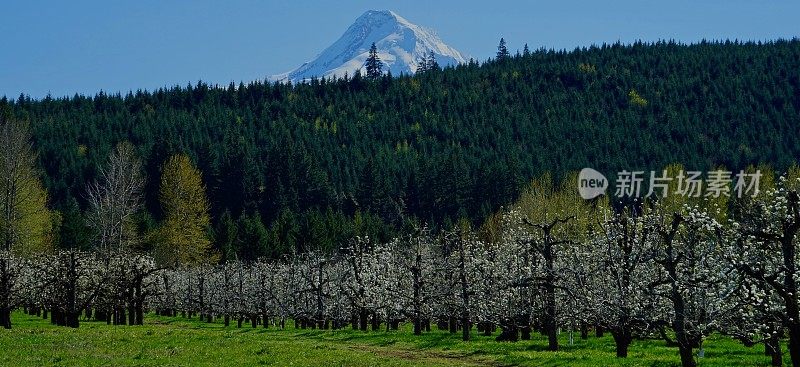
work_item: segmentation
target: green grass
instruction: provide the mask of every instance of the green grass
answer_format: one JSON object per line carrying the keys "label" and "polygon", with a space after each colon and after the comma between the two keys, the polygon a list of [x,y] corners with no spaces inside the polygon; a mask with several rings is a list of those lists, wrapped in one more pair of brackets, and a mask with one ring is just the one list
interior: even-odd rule
{"label": "green grass", "polygon": [[[546,339],[536,334],[533,340],[514,343],[495,342],[494,338],[475,335],[473,341],[461,342],[459,334],[452,335],[444,331],[434,331],[422,336],[413,336],[407,324],[399,331],[362,332],[350,330],[329,331],[288,329],[282,330],[244,327],[238,330],[234,324],[226,329],[221,323],[209,324],[197,321],[147,315],[144,326],[112,326],[95,322],[82,322],[79,330],[49,325],[49,321],[19,313],[13,315],[13,330],[0,330],[0,365],[5,366],[315,366],[514,366],[670,366],[679,364],[677,350],[660,341],[637,341],[631,346],[628,359],[615,358],[613,340],[608,336],[601,338],[590,337],[586,342],[576,337],[574,345],[568,345],[568,333],[561,334],[562,349],[558,352],[546,352]],[[699,366],[769,366],[769,359],[763,355],[763,347],[747,348],[728,338],[712,337],[705,344],[705,358],[699,359]]]}

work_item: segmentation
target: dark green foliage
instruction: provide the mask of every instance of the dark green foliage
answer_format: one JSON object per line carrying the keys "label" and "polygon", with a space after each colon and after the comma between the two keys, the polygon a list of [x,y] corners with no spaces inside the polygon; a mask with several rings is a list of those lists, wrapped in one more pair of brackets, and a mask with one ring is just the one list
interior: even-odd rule
{"label": "dark green foliage", "polygon": [[441,70],[441,68],[436,59],[435,53],[433,51],[429,51],[427,61],[427,70],[432,71],[436,71]]}
{"label": "dark green foliage", "polygon": [[[658,170],[675,161],[690,169],[704,170],[721,165],[736,170],[755,163],[768,163],[781,172],[800,156],[800,40],[763,43],[705,42],[689,46],[670,42],[603,45],[571,51],[533,50],[500,62],[474,63],[415,76],[314,80],[307,84],[287,85],[258,82],[238,86],[216,87],[202,83],[148,92],[37,100],[22,96],[15,100],[0,99],[0,113],[30,120],[52,207],[67,208],[72,196],[84,210],[85,187],[118,141],[131,141],[146,164],[148,210],[156,221],[160,219],[157,191],[161,165],[172,153],[187,152],[203,173],[212,209],[218,249],[225,257],[231,256],[219,225],[224,212],[258,214],[269,238],[248,252],[273,256],[295,249],[341,247],[341,239],[362,231],[384,236],[412,220],[438,225],[455,222],[462,214],[476,223],[516,197],[524,182],[548,170],[558,177],[588,166],[612,176],[621,169]],[[324,233],[335,229],[336,242],[326,240]],[[242,257],[244,248],[233,250]],[[361,225],[354,223],[358,211]]]}
{"label": "dark green foliage", "polygon": [[430,71],[435,71],[442,70],[436,59],[435,54],[432,50],[420,60],[416,73],[419,74],[424,73]]}
{"label": "dark green foliage", "polygon": [[303,248],[303,244],[300,238],[301,232],[297,217],[290,209],[284,209],[273,224],[270,232],[269,243],[271,249],[269,257],[276,258],[280,255],[294,251],[299,252],[303,252],[310,249]]}
{"label": "dark green foliage", "polygon": [[257,213],[250,216],[243,215],[239,218],[237,227],[238,227],[237,243],[238,253],[242,260],[247,261],[251,261],[263,257],[277,258],[280,250],[275,248],[274,244],[270,240],[270,235],[263,223],[260,215]]}
{"label": "dark green foliage", "polygon": [[59,239],[57,244],[60,248],[67,249],[76,249],[84,251],[89,250],[91,246],[91,240],[92,236],[91,231],[88,227],[78,205],[77,201],[74,198],[70,197],[65,200],[64,208],[61,211],[61,225],[58,237]]}
{"label": "dark green foliage", "polygon": [[[239,234],[239,229],[230,212],[226,210],[217,222],[217,223],[214,233],[216,237],[214,243],[215,250],[220,254],[220,259],[222,262],[236,260],[240,250],[238,247],[237,238]],[[243,252],[241,256],[246,256]]]}
{"label": "dark green foliage", "polygon": [[380,78],[382,74],[382,63],[378,55],[376,46],[374,42],[373,42],[369,51],[369,54],[364,66],[365,66],[366,72],[367,77],[374,80]]}
{"label": "dark green foliage", "polygon": [[505,41],[502,37],[498,45],[498,50],[496,56],[496,60],[501,62],[506,60],[511,57]]}

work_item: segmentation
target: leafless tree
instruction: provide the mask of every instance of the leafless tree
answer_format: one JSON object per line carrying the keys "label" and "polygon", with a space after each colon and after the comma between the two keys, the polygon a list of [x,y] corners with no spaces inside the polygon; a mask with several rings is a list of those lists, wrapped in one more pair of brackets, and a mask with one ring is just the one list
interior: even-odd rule
{"label": "leafless tree", "polygon": [[129,143],[125,142],[118,145],[114,152],[109,157],[107,165],[100,170],[98,180],[87,187],[90,210],[88,217],[89,225],[95,230],[97,237],[97,246],[101,253],[106,255],[128,251],[138,245],[139,239],[133,221],[135,214],[140,210],[143,196],[142,192],[145,181],[142,164],[136,155],[133,146]]}

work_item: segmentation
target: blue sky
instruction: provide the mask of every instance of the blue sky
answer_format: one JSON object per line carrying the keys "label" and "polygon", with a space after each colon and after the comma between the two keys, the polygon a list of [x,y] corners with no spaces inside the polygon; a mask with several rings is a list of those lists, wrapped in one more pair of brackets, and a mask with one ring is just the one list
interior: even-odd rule
{"label": "blue sky", "polygon": [[367,10],[393,10],[410,21],[436,30],[444,41],[464,53],[481,60],[492,56],[500,36],[507,38],[511,50],[521,49],[526,42],[533,48],[571,48],[606,42],[669,39],[692,42],[702,39],[727,39],[762,40],[800,36],[800,0],[763,1],[671,1],[500,1],[347,1],[204,1],[141,0],[137,1],[20,1],[0,6],[0,94],[16,98],[21,92],[38,99],[46,95],[61,96],[77,93],[92,95],[101,90],[112,93],[205,81],[219,84],[257,79],[289,70],[312,58],[339,37],[360,14]]}

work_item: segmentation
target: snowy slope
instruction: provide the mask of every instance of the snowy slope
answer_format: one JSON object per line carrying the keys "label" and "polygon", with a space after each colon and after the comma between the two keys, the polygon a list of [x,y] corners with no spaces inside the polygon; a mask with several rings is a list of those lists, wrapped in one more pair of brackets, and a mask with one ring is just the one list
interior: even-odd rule
{"label": "snowy slope", "polygon": [[357,19],[338,40],[312,60],[289,72],[270,77],[274,80],[298,82],[315,77],[342,77],[346,74],[352,76],[357,70],[362,68],[367,58],[370,45],[375,42],[379,57],[384,64],[383,71],[390,71],[394,75],[416,73],[419,61],[433,50],[437,61],[441,67],[467,62],[465,58],[460,52],[445,44],[432,30],[413,24],[391,11],[371,11],[366,12]]}

